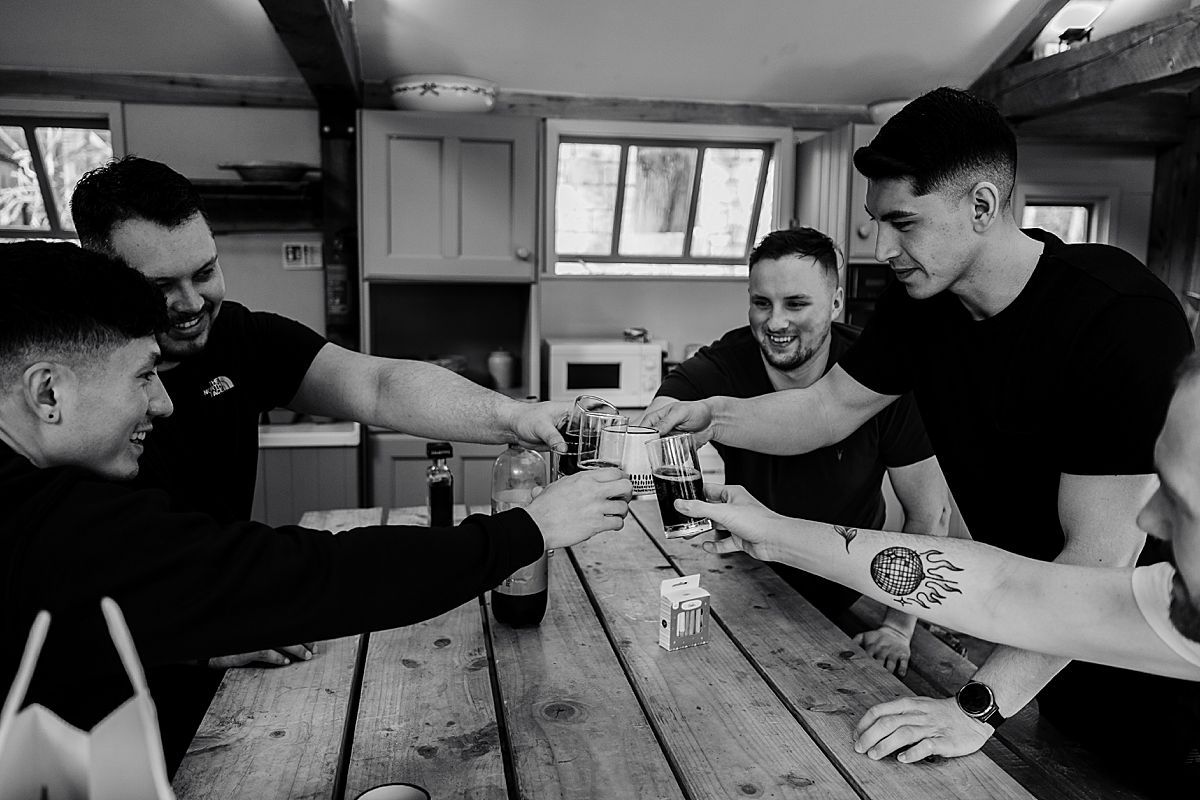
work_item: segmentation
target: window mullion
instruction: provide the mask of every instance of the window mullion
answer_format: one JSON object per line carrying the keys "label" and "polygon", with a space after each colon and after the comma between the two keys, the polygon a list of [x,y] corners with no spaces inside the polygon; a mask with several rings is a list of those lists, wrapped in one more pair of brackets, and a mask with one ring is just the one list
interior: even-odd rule
{"label": "window mullion", "polygon": [[46,212],[47,220],[51,234],[57,237],[65,237],[65,230],[61,224],[57,205],[54,200],[49,178],[47,173],[39,144],[36,137],[36,128],[32,125],[24,125],[23,129],[25,133],[32,161]]}
{"label": "window mullion", "polygon": [[773,153],[764,148],[755,195],[744,253],[743,260],[747,261],[757,239],[757,227],[762,208],[765,191],[766,179]]}
{"label": "window mullion", "polygon": [[697,152],[697,158],[690,195],[688,215],[685,230],[685,235],[681,257],[690,257],[693,232],[697,211],[698,200],[705,153],[708,148],[700,145]]}
{"label": "window mullion", "polygon": [[618,256],[625,197],[625,190],[630,146],[627,142],[621,145],[621,156],[619,160],[617,183],[617,192],[614,207],[614,217],[610,247],[610,256]]}

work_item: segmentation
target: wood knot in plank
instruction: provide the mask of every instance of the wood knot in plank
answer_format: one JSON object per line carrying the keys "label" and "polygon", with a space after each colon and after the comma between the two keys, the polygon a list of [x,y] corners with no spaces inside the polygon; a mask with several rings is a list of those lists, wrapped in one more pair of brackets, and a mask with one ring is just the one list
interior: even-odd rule
{"label": "wood knot in plank", "polygon": [[439,648],[443,648],[451,644],[451,640],[448,638],[443,637],[436,639],[433,643],[435,647]]}
{"label": "wood knot in plank", "polygon": [[814,780],[803,777],[790,772],[783,776],[783,780],[789,785],[796,788],[805,788],[814,785]]}
{"label": "wood knot in plank", "polygon": [[270,732],[269,735],[270,738],[284,738],[287,734],[285,730],[277,729]]}
{"label": "wood knot in plank", "polygon": [[401,663],[404,667],[412,669],[420,666],[420,662],[416,660],[408,658],[401,659]]}
{"label": "wood knot in plank", "polygon": [[756,796],[761,794],[761,789],[753,784],[749,783],[744,783],[738,787],[741,793],[746,796]]}
{"label": "wood knot in plank", "polygon": [[584,707],[574,702],[558,700],[547,703],[540,708],[540,715],[547,719],[558,722],[569,722],[574,723],[581,722],[587,718],[587,713]]}

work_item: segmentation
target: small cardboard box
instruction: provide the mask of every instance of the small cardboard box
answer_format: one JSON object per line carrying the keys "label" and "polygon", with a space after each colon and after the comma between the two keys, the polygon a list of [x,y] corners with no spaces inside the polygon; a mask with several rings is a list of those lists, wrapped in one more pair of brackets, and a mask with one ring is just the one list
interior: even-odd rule
{"label": "small cardboard box", "polygon": [[669,651],[705,644],[709,641],[710,615],[710,595],[708,591],[699,587],[699,574],[662,581],[660,596],[660,620],[659,645]]}

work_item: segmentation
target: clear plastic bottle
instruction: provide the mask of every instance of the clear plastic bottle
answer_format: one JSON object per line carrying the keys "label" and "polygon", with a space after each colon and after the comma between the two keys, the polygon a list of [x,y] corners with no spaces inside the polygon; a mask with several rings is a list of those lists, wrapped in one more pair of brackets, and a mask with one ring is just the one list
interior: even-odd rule
{"label": "clear plastic bottle", "polygon": [[454,454],[449,442],[431,442],[426,445],[427,456],[434,462],[426,469],[427,498],[430,527],[448,527],[453,525],[453,474],[445,460]]}
{"label": "clear plastic bottle", "polygon": [[[530,626],[539,624],[546,610],[548,594],[548,561],[545,551],[535,562],[516,571],[491,591],[492,610],[497,621],[514,626]],[[541,455],[534,451],[511,444],[495,461],[492,474],[491,510],[494,514],[513,508],[526,506],[531,502],[535,488],[545,486],[547,478],[546,464]]]}

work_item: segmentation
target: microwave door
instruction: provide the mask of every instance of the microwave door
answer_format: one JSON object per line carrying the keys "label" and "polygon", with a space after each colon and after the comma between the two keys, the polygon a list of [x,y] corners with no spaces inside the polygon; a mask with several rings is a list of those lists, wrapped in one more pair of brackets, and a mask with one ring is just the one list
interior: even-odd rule
{"label": "microwave door", "polygon": [[566,361],[566,391],[576,394],[596,394],[603,396],[604,392],[612,393],[620,390],[622,386],[622,372],[623,366],[620,361],[605,362],[591,361],[582,361],[576,362]]}

